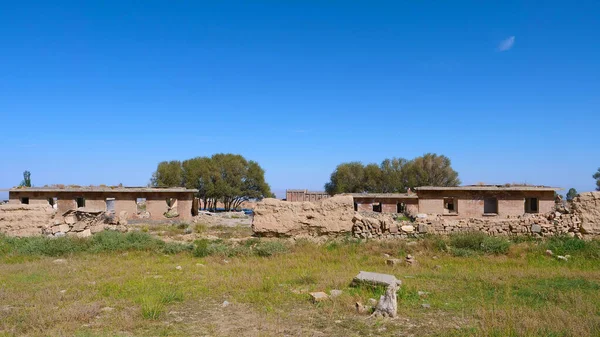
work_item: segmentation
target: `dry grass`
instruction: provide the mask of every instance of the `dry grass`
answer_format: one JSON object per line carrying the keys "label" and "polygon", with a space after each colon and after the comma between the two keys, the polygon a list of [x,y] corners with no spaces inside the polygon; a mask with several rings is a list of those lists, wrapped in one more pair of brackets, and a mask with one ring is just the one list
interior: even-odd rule
{"label": "dry grass", "polygon": [[[336,242],[320,245],[300,241],[295,243],[289,253],[265,257],[255,255],[235,257],[212,256],[196,259],[190,252],[168,255],[153,250],[112,253],[77,253],[65,256],[66,263],[54,263],[55,257],[0,253],[0,336],[129,336],[133,335],[168,336],[206,335],[211,336],[266,336],[297,335],[348,336],[370,335],[535,336],[600,336],[600,265],[597,260],[574,255],[567,263],[543,255],[543,248],[534,241],[512,245],[507,255],[479,255],[460,257],[435,250],[438,244],[428,238],[410,246],[403,242]],[[403,281],[399,297],[399,319],[374,319],[356,314],[352,305],[380,296],[381,289],[349,288],[350,281],[361,269],[393,274]],[[307,293],[311,291],[327,291],[338,288],[344,291],[339,298],[313,305]],[[407,253],[414,253],[419,263],[416,267],[386,265],[384,254],[402,258]],[[418,291],[429,292],[427,296],[419,296]],[[223,301],[231,302],[230,306],[222,307]],[[422,303],[430,304],[431,308],[423,308]]]}

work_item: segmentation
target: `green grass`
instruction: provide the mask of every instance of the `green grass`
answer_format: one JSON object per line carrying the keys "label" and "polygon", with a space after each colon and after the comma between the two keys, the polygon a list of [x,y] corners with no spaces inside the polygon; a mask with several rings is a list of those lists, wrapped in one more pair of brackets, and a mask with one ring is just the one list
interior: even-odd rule
{"label": "green grass", "polygon": [[[294,244],[280,240],[252,239],[238,242],[201,240],[191,244],[167,244],[145,233],[127,233],[105,232],[88,239],[8,238],[0,235],[0,336],[165,336],[211,335],[218,336],[244,336],[315,335],[338,336],[378,335],[492,336],[600,336],[600,259],[595,253],[599,241],[576,241],[565,237],[543,240],[486,239],[469,233],[450,237],[429,236],[409,245],[403,240],[362,242],[348,238],[318,245],[305,240],[296,240]],[[393,274],[403,282],[398,295],[400,319],[376,319],[358,315],[353,308],[356,302],[364,303],[383,294],[383,287],[350,286],[352,278],[361,270]],[[309,292],[342,289],[342,296],[315,304],[310,301]],[[416,266],[387,266],[385,254],[401,259],[410,252],[418,262]],[[558,254],[572,255],[567,263],[543,254],[550,247]],[[64,263],[54,263],[55,256],[62,256]],[[223,301],[231,304],[223,308]],[[456,251],[465,252],[458,257]]]}

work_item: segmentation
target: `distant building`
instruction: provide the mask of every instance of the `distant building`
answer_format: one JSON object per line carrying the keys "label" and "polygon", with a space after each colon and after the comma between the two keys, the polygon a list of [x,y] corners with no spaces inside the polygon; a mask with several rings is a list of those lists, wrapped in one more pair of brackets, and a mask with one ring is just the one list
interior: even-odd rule
{"label": "distant building", "polygon": [[518,216],[529,213],[547,213],[553,211],[555,204],[555,193],[559,188],[544,186],[516,185],[473,185],[471,186],[449,187],[440,187],[426,186],[416,188],[416,193],[358,193],[350,194],[354,199],[354,206],[356,211],[369,211],[387,213],[405,213],[415,215],[419,213],[461,218],[496,217]]}
{"label": "distant building", "polygon": [[308,201],[312,202],[331,197],[326,192],[322,191],[311,191],[300,189],[287,189],[286,192],[286,201],[299,202]]}
{"label": "distant building", "polygon": [[122,211],[127,211],[129,220],[139,218],[139,214],[144,213],[146,218],[154,220],[162,220],[167,219],[164,213],[179,214],[174,219],[190,220],[192,216],[197,214],[198,208],[198,202],[194,197],[195,189],[177,188],[122,187],[116,186],[95,186],[83,187],[68,186],[64,187],[22,187],[9,189],[9,203],[16,204],[48,204],[57,209],[58,213],[63,215],[66,211],[82,207],[97,210],[114,212],[118,214]]}

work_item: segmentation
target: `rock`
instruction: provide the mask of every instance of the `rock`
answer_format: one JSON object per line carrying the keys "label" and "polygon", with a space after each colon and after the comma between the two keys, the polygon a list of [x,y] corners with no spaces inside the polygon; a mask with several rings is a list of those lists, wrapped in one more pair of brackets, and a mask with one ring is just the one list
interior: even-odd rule
{"label": "rock", "polygon": [[428,232],[428,228],[426,224],[419,224],[418,227],[418,232],[421,233],[426,233]]}
{"label": "rock", "polygon": [[180,270],[182,270],[182,268],[179,264],[175,269]]}
{"label": "rock", "polygon": [[423,303],[421,306],[426,309],[432,308],[431,307],[431,305],[427,303]]}
{"label": "rock", "polygon": [[540,225],[536,224],[533,224],[531,227],[531,232],[534,233],[541,233],[542,229]]}
{"label": "rock", "polygon": [[104,225],[100,224],[99,225],[95,225],[90,227],[90,230],[92,234],[95,234],[104,231],[105,227]]}
{"label": "rock", "polygon": [[56,259],[52,261],[53,263],[58,264],[65,264],[67,261],[64,259]]}
{"label": "rock", "polygon": [[230,302],[226,301],[224,301],[221,306],[224,307],[226,307],[230,305]]}
{"label": "rock", "polygon": [[71,229],[71,231],[77,232],[81,232],[85,230],[88,224],[82,221],[81,221],[76,223],[75,223]]}
{"label": "rock", "polygon": [[386,262],[386,264],[390,266],[394,266],[402,263],[402,260],[400,259],[387,259]]}
{"label": "rock", "polygon": [[74,225],[77,221],[77,219],[75,215],[74,214],[70,214],[66,216],[65,215],[64,222],[69,225]]}
{"label": "rock", "polygon": [[366,314],[371,312],[372,308],[371,306],[366,306],[359,302],[356,302],[355,306],[358,314]]}
{"label": "rock", "polygon": [[313,302],[320,302],[325,300],[329,298],[327,294],[323,292],[311,292],[310,295],[312,299]]}
{"label": "rock", "polygon": [[58,232],[54,234],[54,237],[64,237],[66,234],[63,232]]}
{"label": "rock", "polygon": [[378,301],[377,300],[373,298],[369,298],[368,303],[369,305],[373,307],[377,305],[378,303]]}
{"label": "rock", "polygon": [[420,213],[416,215],[416,218],[421,219],[427,219],[428,216],[426,215],[428,214]]}
{"label": "rock", "polygon": [[438,256],[434,256],[433,255],[432,259],[436,260],[440,258]]}
{"label": "rock", "polygon": [[411,242],[407,242],[406,245],[407,246],[409,247],[418,245],[418,242],[416,241],[409,241]]}
{"label": "rock", "polygon": [[418,292],[418,296],[423,297],[427,297],[425,296],[429,295],[429,292],[419,291]]}
{"label": "rock", "polygon": [[405,260],[407,264],[407,265],[411,266],[415,266],[417,263],[417,262],[412,255],[408,254]]}
{"label": "rock", "polygon": [[414,226],[410,225],[405,225],[401,227],[401,230],[404,232],[409,233],[413,233],[414,231]]}
{"label": "rock", "polygon": [[335,196],[314,202],[290,202],[269,198],[264,199],[255,205],[252,227],[254,233],[260,236],[274,236],[295,237],[329,235],[337,235],[351,232],[353,227],[353,220],[358,221],[355,217],[353,196],[343,195]]}
{"label": "rock", "polygon": [[548,249],[548,250],[545,251],[545,254],[548,256],[552,256],[554,255],[553,251]]}
{"label": "rock", "polygon": [[385,253],[382,255],[386,258],[388,258],[392,256],[386,253]]}
{"label": "rock", "polygon": [[114,308],[110,307],[104,307],[100,309],[100,311],[105,312],[110,312],[114,310]]}
{"label": "rock", "polygon": [[381,296],[379,301],[375,309],[374,315],[386,317],[396,317],[397,313],[397,298],[398,284],[392,284],[387,287],[385,294]]}
{"label": "rock", "polygon": [[557,256],[557,259],[565,261],[568,261],[568,258],[564,256],[559,256],[561,255]]}
{"label": "rock", "polygon": [[371,272],[360,271],[358,275],[353,279],[353,284],[359,284],[363,283],[377,286],[381,285],[386,287],[392,284],[401,285],[401,281],[396,278],[396,277],[392,275],[379,273]]}
{"label": "rock", "polygon": [[334,289],[332,290],[330,290],[330,297],[335,298],[333,297],[337,297],[341,295],[342,295],[343,291],[342,290]]}
{"label": "rock", "polygon": [[55,234],[59,232],[67,233],[70,229],[69,225],[65,224],[62,224],[57,226],[52,227],[52,233]]}
{"label": "rock", "polygon": [[90,229],[87,229],[81,232],[77,233],[77,237],[83,238],[90,237],[92,234]]}

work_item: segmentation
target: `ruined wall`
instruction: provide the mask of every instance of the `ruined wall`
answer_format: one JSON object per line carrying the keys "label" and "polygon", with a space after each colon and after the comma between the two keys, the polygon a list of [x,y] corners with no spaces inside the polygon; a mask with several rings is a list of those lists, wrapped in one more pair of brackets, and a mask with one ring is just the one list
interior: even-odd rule
{"label": "ruined wall", "polygon": [[572,203],[572,212],[580,219],[582,231],[586,234],[596,235],[600,235],[600,192],[585,192],[587,193],[582,193],[575,198]]}
{"label": "ruined wall", "polygon": [[360,238],[398,238],[428,234],[437,234],[446,235],[459,232],[483,232],[493,236],[524,235],[544,236],[565,235],[582,238],[591,237],[588,232],[582,229],[581,222],[576,215],[555,213],[545,214],[527,214],[513,218],[498,219],[478,218],[448,218],[440,215],[417,220],[413,222],[404,221],[398,222],[388,215],[363,213],[357,214],[353,220],[353,236]]}
{"label": "ruined wall", "polygon": [[41,235],[44,228],[52,223],[55,210],[48,205],[39,205],[31,204],[27,205],[15,204],[7,204],[3,205],[0,205],[0,232],[9,236],[30,236]]}
{"label": "ruined wall", "polygon": [[269,198],[257,203],[254,212],[252,228],[255,234],[263,236],[276,236],[295,237],[325,235],[334,235],[352,232],[352,219],[354,215],[353,200],[352,196],[335,196],[315,202],[288,202]]}

